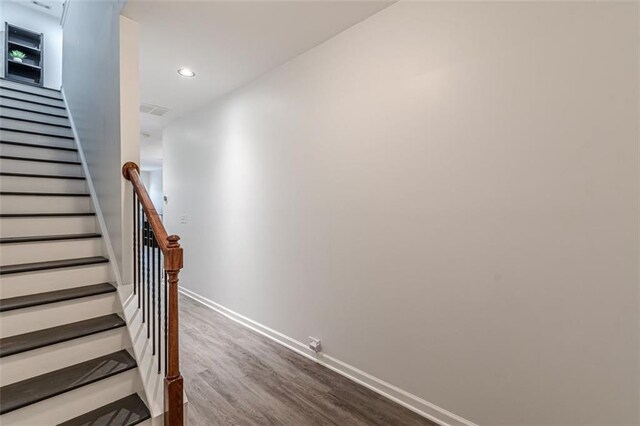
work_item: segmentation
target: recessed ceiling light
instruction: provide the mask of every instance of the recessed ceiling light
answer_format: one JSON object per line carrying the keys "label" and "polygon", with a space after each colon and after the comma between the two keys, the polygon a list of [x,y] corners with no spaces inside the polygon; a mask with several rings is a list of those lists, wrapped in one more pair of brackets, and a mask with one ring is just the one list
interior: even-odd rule
{"label": "recessed ceiling light", "polygon": [[194,77],[195,75],[195,73],[191,70],[187,68],[179,68],[177,72],[178,72],[178,74],[184,77]]}

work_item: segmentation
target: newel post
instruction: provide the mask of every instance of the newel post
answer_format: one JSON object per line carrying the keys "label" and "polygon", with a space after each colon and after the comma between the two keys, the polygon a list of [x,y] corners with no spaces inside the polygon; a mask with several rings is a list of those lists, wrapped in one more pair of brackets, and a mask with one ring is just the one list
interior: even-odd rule
{"label": "newel post", "polygon": [[180,372],[179,365],[179,328],[178,305],[178,275],[180,270],[183,266],[183,250],[178,242],[180,238],[176,235],[167,236],[168,243],[165,258],[165,268],[168,278],[168,295],[169,293],[168,308],[169,313],[168,320],[168,370],[165,379],[165,409],[166,413],[165,424],[172,426],[183,426],[183,379]]}

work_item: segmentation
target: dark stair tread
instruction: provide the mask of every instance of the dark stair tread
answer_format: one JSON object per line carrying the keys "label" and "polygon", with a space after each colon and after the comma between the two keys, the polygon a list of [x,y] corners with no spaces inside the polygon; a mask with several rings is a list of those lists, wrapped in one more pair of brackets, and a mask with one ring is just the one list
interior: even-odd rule
{"label": "dark stair tread", "polygon": [[8,96],[17,96],[24,97],[24,95],[37,97],[40,98],[45,98],[42,100],[52,101],[56,101],[56,103],[60,103],[64,104],[64,101],[62,97],[54,97],[37,93],[28,92],[24,90],[18,88],[8,87],[0,85],[0,89]]}
{"label": "dark stair tread", "polygon": [[1,90],[2,89],[9,90],[23,94],[41,97],[53,100],[59,101],[63,101],[63,99],[60,92],[53,89],[43,88],[41,89],[46,89],[54,92],[61,96],[52,96],[46,95],[39,93],[31,92],[24,89],[0,85]]}
{"label": "dark stair tread", "polygon": [[[3,299],[0,300],[0,312],[1,312],[53,303],[80,298],[104,294],[117,291],[115,287],[109,283],[96,284],[53,291],[34,294]],[[0,346],[0,354],[3,349]]]}
{"label": "dark stair tread", "polygon": [[38,120],[27,118],[16,117],[8,116],[0,114],[0,118],[9,119],[28,123],[39,124],[62,128],[71,129],[71,126],[69,125],[64,124],[52,123],[46,121]]}
{"label": "dark stair tread", "polygon": [[11,145],[22,146],[31,148],[50,149],[58,150],[71,151],[76,152],[78,148],[73,148],[54,146],[46,144],[37,144],[24,142],[20,142],[7,140],[0,140],[0,144],[6,144]]}
{"label": "dark stair tread", "polygon": [[56,344],[114,329],[125,326],[126,322],[122,318],[116,314],[110,314],[85,320],[14,336],[7,337],[0,340],[0,358]]}
{"label": "dark stair tread", "polygon": [[[58,135],[45,132],[41,132],[28,130],[9,128],[0,126],[0,130],[20,133],[31,134],[35,135],[52,137],[57,138],[73,140],[75,138],[72,136]],[[15,120],[18,121],[20,120]]]}
{"label": "dark stair tread", "polygon": [[0,238],[0,244],[22,243],[35,242],[60,241],[68,240],[87,239],[98,238],[102,235],[98,233],[82,233],[80,234],[74,234],[52,235],[34,236],[14,237],[10,237]]}
{"label": "dark stair tread", "polygon": [[57,196],[80,197],[88,197],[91,195],[87,193],[69,193],[47,192],[35,192],[13,191],[0,191],[0,195],[24,196]]}
{"label": "dark stair tread", "polygon": [[0,172],[0,176],[11,176],[29,178],[41,178],[58,179],[81,180],[85,180],[84,176],[55,175],[45,174],[21,173],[22,172]]}
{"label": "dark stair tread", "polygon": [[136,393],[91,411],[62,423],[57,426],[131,426],[136,425],[150,418],[151,415],[147,407],[140,397]]}
{"label": "dark stair tread", "polygon": [[77,161],[65,160],[58,160],[38,158],[25,157],[6,155],[0,155],[0,159],[12,160],[23,161],[35,162],[50,163],[60,164],[77,165],[81,165],[81,162]]}
{"label": "dark stair tread", "polygon": [[110,262],[107,258],[100,256],[94,256],[92,257],[77,258],[40,262],[17,264],[0,266],[0,275],[16,273],[30,272],[51,269],[55,269],[80,266],[85,266]]}
{"label": "dark stair tread", "polygon": [[69,117],[64,111],[58,114],[50,112],[46,112],[38,110],[28,109],[20,106],[8,105],[4,104],[3,103],[2,108],[20,111],[36,114],[54,117],[68,119]]}
{"label": "dark stair tread", "polygon": [[95,213],[91,212],[86,213],[16,213],[0,214],[0,218],[36,218],[59,217],[66,217],[89,216],[95,216]]}
{"label": "dark stair tread", "polygon": [[136,367],[136,361],[125,349],[117,352],[77,364],[15,383],[0,387],[0,414],[4,414],[15,410],[107,378],[132,369]]}

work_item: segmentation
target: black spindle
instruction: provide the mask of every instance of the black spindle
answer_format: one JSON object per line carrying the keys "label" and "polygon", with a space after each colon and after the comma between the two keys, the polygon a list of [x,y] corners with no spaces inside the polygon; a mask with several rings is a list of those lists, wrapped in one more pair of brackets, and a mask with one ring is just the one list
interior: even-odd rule
{"label": "black spindle", "polygon": [[141,212],[140,210],[141,206],[139,199],[137,199],[137,221],[136,225],[137,243],[137,273],[138,295],[138,310],[141,306],[141,243],[141,232],[140,228]]}
{"label": "black spindle", "polygon": [[132,217],[133,224],[132,225],[133,239],[132,243],[133,243],[132,257],[133,261],[133,293],[135,296],[137,292],[136,285],[137,287],[136,267],[137,269],[136,262],[136,222],[137,218],[136,207],[136,195],[135,191],[132,191],[132,208],[133,212]]}
{"label": "black spindle", "polygon": [[157,275],[158,279],[157,284],[158,295],[157,300],[157,315],[158,327],[157,331],[158,361],[158,373],[162,372],[161,371],[161,329],[161,299],[162,301],[161,294],[162,275],[161,266],[161,251],[158,243],[156,238],[155,243],[156,243],[157,263]]}
{"label": "black spindle", "polygon": [[142,251],[141,250],[142,261],[141,265],[142,271],[142,279],[141,283],[142,293],[142,323],[146,322],[147,303],[146,303],[148,295],[148,289],[145,284],[148,279],[148,270],[146,266],[148,260],[146,254],[146,235],[147,231],[146,222],[146,215],[143,209],[142,214],[142,231],[141,235]]}
{"label": "black spindle", "polygon": [[155,263],[156,265],[155,246],[155,235],[152,229],[150,229],[150,238],[149,242],[151,255],[152,258],[151,263],[151,278],[152,276],[151,285],[151,302],[150,306],[151,326],[152,350],[152,354],[155,355],[156,353],[155,340],[155,304],[156,293],[155,289],[156,279],[156,270]]}
{"label": "black spindle", "polygon": [[165,352],[164,350],[165,366],[165,375],[168,371],[168,279],[166,271],[164,273],[164,344]]}
{"label": "black spindle", "polygon": [[146,309],[147,317],[147,338],[149,338],[151,333],[151,329],[150,318],[151,317],[150,310],[151,312],[150,305],[150,271],[150,228],[148,218],[145,223],[146,231],[146,247],[146,261],[147,277],[146,281],[147,289],[147,311]]}

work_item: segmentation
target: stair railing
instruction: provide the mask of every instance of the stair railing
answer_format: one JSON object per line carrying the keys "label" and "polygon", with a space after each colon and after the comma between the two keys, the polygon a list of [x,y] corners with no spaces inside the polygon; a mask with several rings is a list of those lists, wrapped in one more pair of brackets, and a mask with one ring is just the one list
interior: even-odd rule
{"label": "stair railing", "polygon": [[125,179],[131,182],[133,189],[133,291],[142,314],[142,323],[147,325],[147,337],[152,343],[153,356],[157,354],[157,363],[158,374],[165,373],[164,407],[165,411],[164,424],[171,426],[183,426],[183,379],[179,370],[178,285],[178,275],[183,266],[183,251],[179,243],[180,236],[168,235],[159,215],[156,210],[140,177],[138,164],[128,162],[122,166],[122,173]]}

